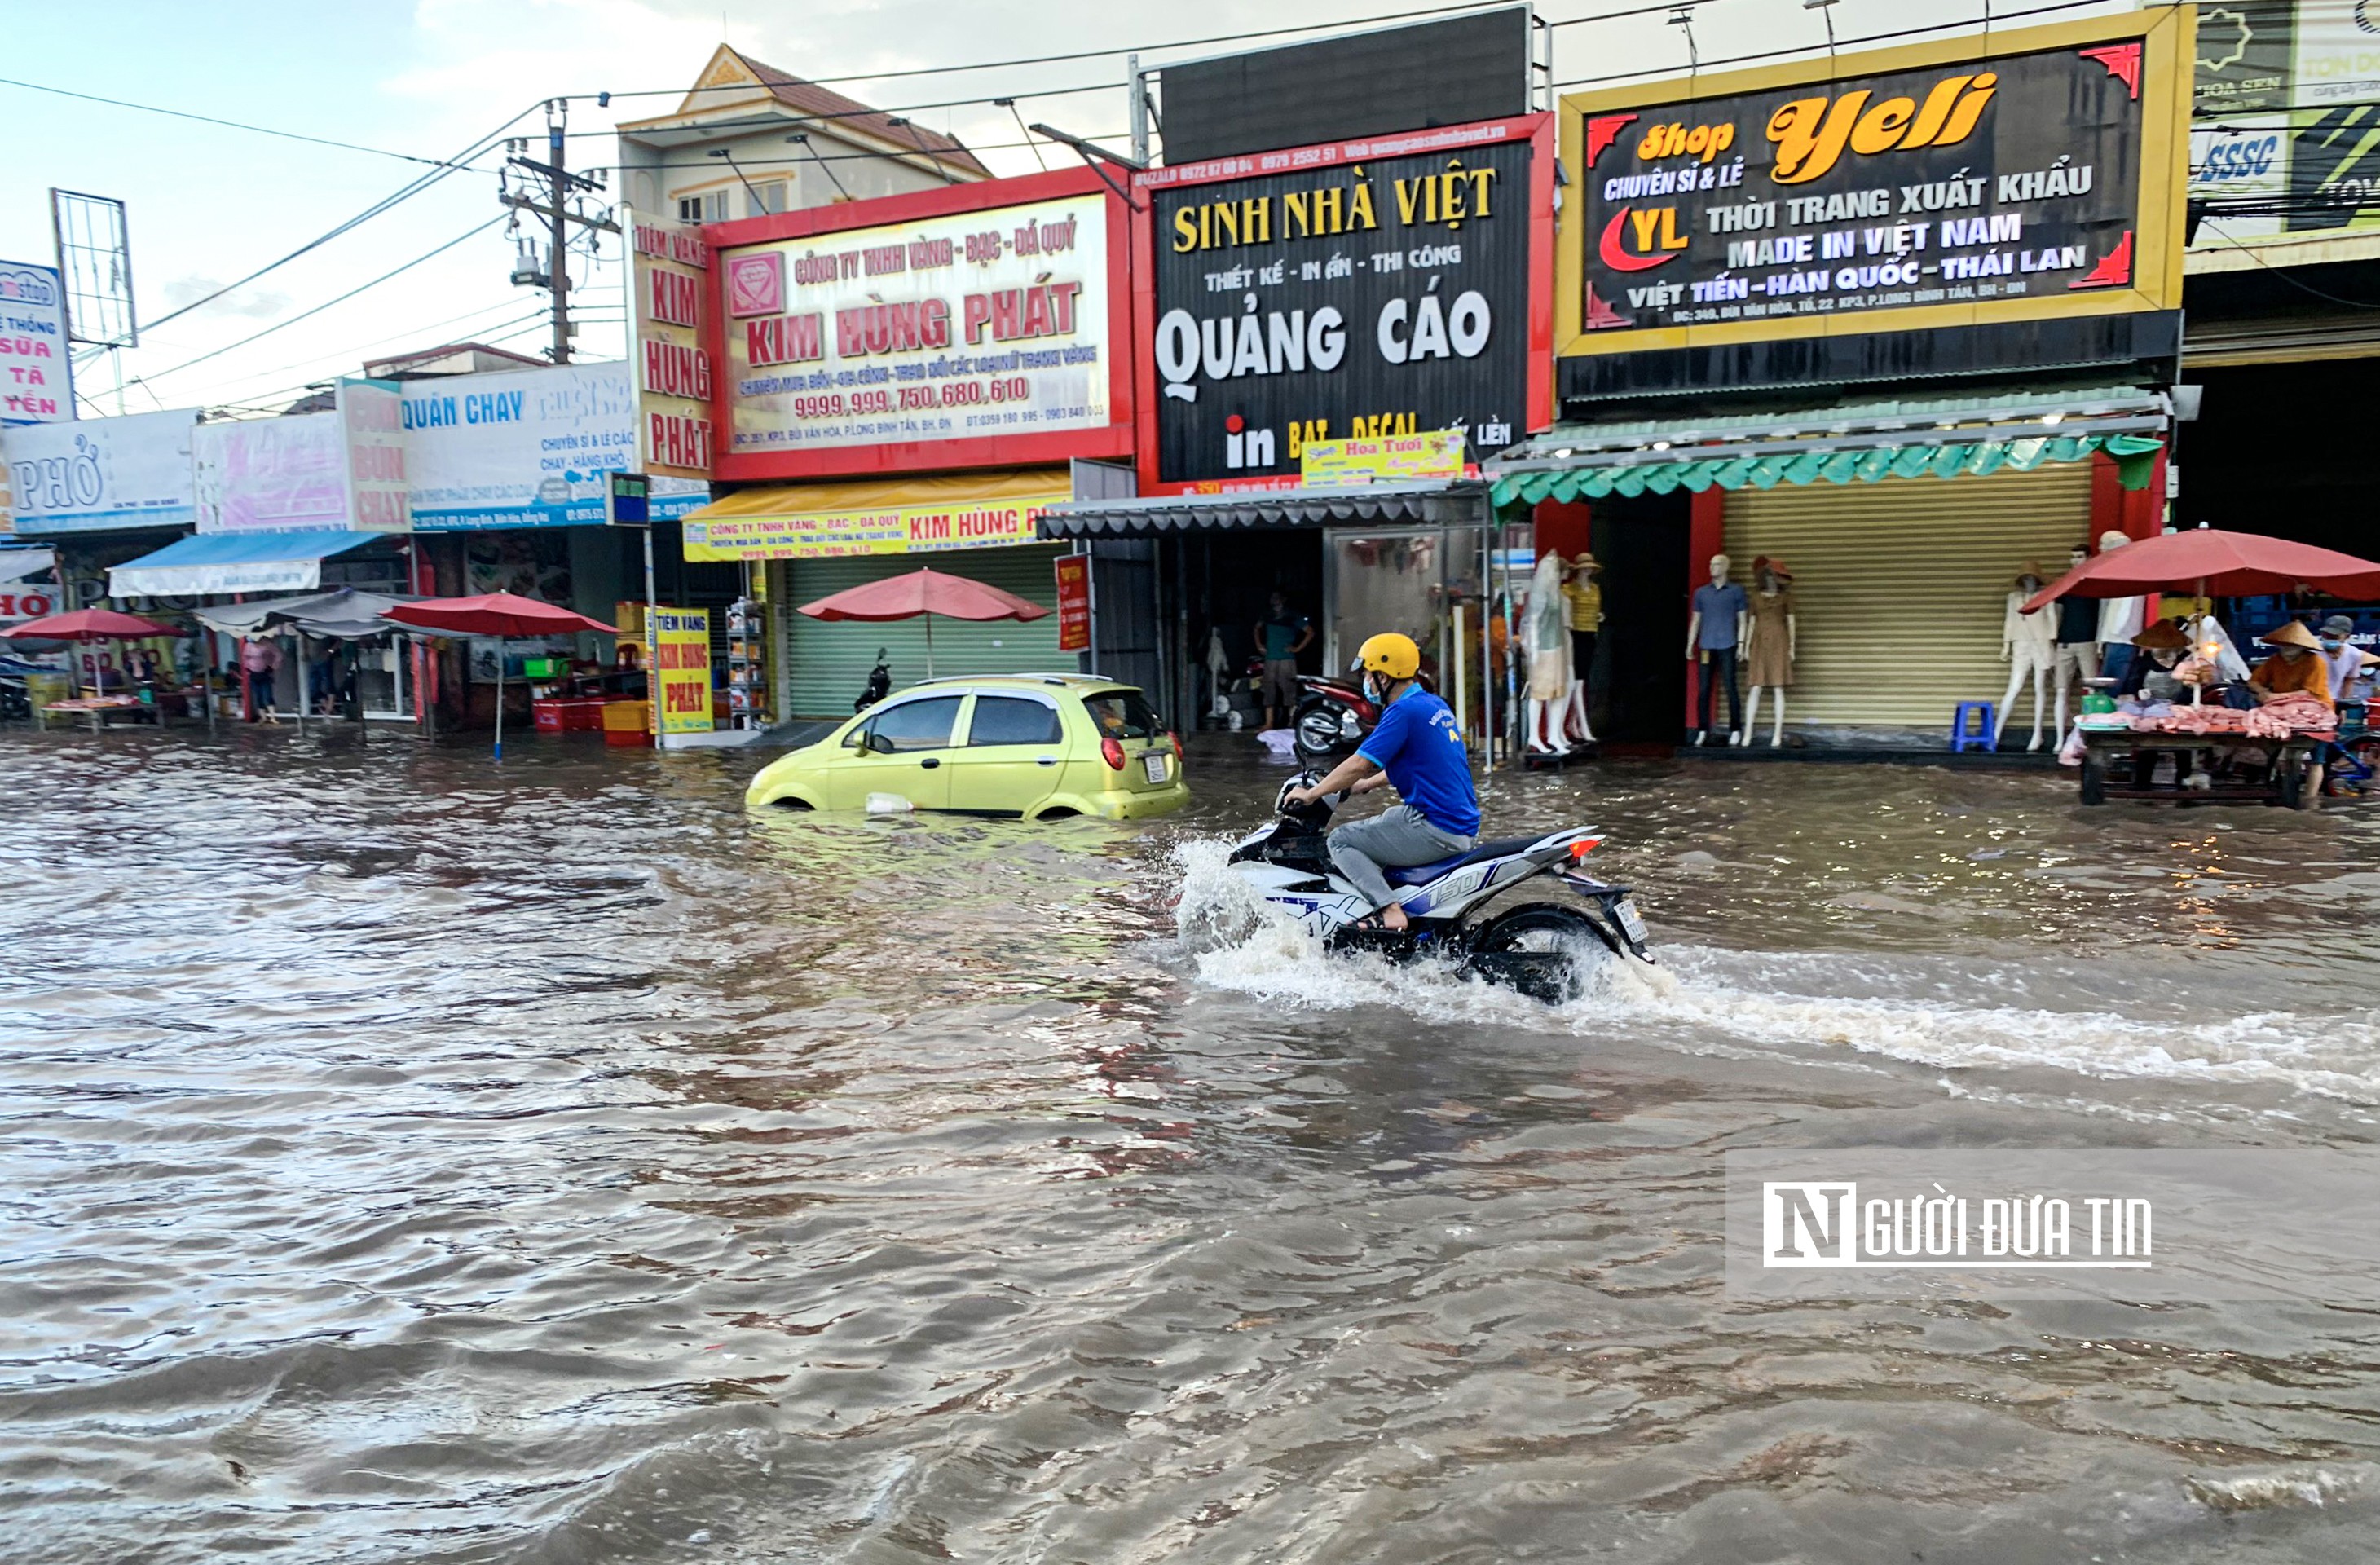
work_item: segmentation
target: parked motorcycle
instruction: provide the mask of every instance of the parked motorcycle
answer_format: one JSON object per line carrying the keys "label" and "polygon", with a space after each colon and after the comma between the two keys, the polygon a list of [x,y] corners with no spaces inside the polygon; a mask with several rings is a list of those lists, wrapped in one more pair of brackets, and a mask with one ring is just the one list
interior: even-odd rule
{"label": "parked motorcycle", "polygon": [[892,682],[889,662],[889,648],[880,648],[875,664],[868,679],[864,693],[855,699],[854,708],[855,713],[865,710],[882,700],[890,693]]}
{"label": "parked motorcycle", "polygon": [[[1276,820],[1236,844],[1228,862],[1263,901],[1288,913],[1332,951],[1370,950],[1401,961],[1426,954],[1450,957],[1460,968],[1552,1004],[1583,991],[1585,954],[1598,946],[1615,955],[1651,962],[1644,922],[1633,904],[1631,888],[1604,882],[1584,872],[1581,861],[1604,840],[1595,829],[1581,826],[1537,836],[1483,842],[1468,852],[1430,865],[1390,870],[1388,878],[1412,924],[1402,933],[1359,925],[1373,910],[1331,863],[1324,833],[1344,794],[1293,807],[1288,794],[1318,780],[1311,770],[1284,784],[1275,802]],[[1576,898],[1517,902],[1491,910],[1505,892],[1547,879]]]}
{"label": "parked motorcycle", "polygon": [[1300,696],[1291,722],[1296,753],[1303,762],[1325,768],[1353,754],[1378,721],[1378,710],[1354,679],[1301,674],[1298,681]]}

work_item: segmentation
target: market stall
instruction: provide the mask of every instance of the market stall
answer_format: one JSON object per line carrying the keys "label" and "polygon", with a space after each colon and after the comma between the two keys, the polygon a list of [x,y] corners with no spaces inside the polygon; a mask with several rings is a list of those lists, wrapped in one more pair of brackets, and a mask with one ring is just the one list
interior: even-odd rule
{"label": "market stall", "polygon": [[[2087,806],[2115,798],[2271,803],[2311,808],[2319,797],[2325,757],[2339,739],[2339,720],[2314,636],[2294,619],[2259,637],[2275,660],[2242,680],[2228,676],[2221,662],[2230,642],[2208,615],[2192,615],[2175,630],[2169,688],[2120,703],[2102,694],[2079,721],[2069,753],[2081,766],[2081,797]],[[2202,607],[2211,599],[2308,590],[2359,596],[2380,590],[2380,564],[2293,541],[2203,528],[2152,538],[2094,556],[2022,603],[2021,613],[2037,613],[2062,597],[2113,598],[2180,591]],[[2207,695],[2219,689],[2225,699],[2210,705]],[[2146,631],[2135,645],[2154,648]]]}

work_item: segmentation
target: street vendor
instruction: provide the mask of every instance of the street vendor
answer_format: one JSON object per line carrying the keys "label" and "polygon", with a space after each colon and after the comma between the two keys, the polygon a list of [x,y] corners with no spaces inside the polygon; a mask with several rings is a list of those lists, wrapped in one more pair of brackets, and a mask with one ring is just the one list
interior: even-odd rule
{"label": "street vendor", "polygon": [[2323,658],[2321,642],[2301,622],[2292,619],[2256,639],[2274,649],[2274,654],[2253,669],[2248,682],[2249,693],[2260,706],[2291,695],[2303,694],[2316,698],[2325,707],[2332,707],[2330,667]]}
{"label": "street vendor", "polygon": [[2131,639],[2135,654],[2123,694],[2135,695],[2143,703],[2175,702],[2184,698],[2188,689],[2173,672],[2192,645],[2189,637],[2172,619],[2159,619]]}

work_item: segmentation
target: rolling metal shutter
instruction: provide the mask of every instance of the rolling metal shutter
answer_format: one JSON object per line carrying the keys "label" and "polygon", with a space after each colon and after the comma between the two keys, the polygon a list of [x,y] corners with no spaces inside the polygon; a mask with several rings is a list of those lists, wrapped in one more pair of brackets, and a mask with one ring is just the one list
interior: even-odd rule
{"label": "rolling metal shutter", "polygon": [[[1779,555],[1795,574],[1799,655],[1788,704],[1788,725],[1947,730],[1956,701],[2000,698],[2009,669],[1998,658],[2006,595],[2021,564],[2037,561],[2049,580],[2065,571],[2068,551],[2090,534],[2093,465],[2076,462],[1978,478],[1892,479],[1846,486],[1820,483],[1729,494],[1724,531],[1737,582],[1753,591],[1752,562],[1757,554]],[[1704,561],[1694,562],[1695,582],[1703,581]]]}
{"label": "rolling metal shutter", "polygon": [[[924,620],[872,623],[819,621],[796,613],[796,606],[849,588],[930,565],[936,571],[968,576],[1056,610],[1053,561],[1071,545],[1021,545],[931,553],[876,555],[783,563],[783,593],[772,579],[771,607],[777,633],[782,711],[791,719],[847,717],[866,684],[880,648],[889,649],[892,686],[895,691],[927,677]],[[1072,672],[1078,659],[1057,651],[1058,617],[1054,612],[1039,620],[971,623],[936,616],[933,625],[934,667],[938,674]]]}

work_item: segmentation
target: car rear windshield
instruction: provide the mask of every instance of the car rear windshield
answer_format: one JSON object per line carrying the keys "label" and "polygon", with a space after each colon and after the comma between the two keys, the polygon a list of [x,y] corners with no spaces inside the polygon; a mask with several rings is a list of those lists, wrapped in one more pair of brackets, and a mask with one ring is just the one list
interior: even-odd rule
{"label": "car rear windshield", "polygon": [[1144,739],[1157,737],[1162,731],[1160,722],[1142,693],[1136,689],[1118,689],[1085,698],[1085,703],[1102,738]]}

